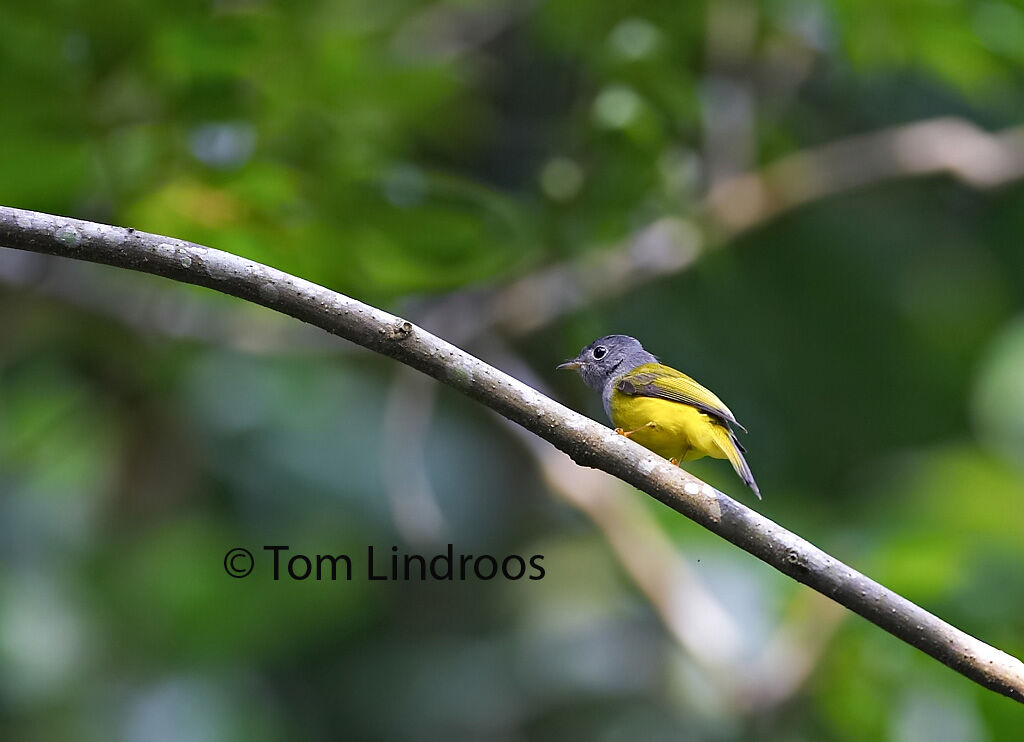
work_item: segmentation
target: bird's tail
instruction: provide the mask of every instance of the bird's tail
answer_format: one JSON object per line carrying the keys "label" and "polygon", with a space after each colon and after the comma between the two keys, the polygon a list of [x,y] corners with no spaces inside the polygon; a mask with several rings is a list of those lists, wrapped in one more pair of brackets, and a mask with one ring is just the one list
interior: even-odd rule
{"label": "bird's tail", "polygon": [[743,455],[744,450],[734,434],[727,426],[716,426],[715,440],[718,446],[728,459],[741,480],[752,490],[760,501],[761,497],[758,486]]}

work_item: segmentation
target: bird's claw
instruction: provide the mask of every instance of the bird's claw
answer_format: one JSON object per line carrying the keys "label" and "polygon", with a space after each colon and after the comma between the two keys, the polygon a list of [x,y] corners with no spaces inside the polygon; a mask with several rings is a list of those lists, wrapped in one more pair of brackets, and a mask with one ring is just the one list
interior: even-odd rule
{"label": "bird's claw", "polygon": [[618,427],[614,429],[615,433],[628,438],[637,432],[646,429],[652,429],[657,427],[657,423],[650,421],[644,425],[631,431],[624,431],[624,429]]}

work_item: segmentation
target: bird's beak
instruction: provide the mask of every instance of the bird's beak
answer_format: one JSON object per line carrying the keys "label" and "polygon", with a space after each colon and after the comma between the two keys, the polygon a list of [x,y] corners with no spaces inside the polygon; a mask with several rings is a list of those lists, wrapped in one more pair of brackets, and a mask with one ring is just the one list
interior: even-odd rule
{"label": "bird's beak", "polygon": [[581,362],[576,359],[573,359],[557,366],[555,370],[578,370],[582,366]]}

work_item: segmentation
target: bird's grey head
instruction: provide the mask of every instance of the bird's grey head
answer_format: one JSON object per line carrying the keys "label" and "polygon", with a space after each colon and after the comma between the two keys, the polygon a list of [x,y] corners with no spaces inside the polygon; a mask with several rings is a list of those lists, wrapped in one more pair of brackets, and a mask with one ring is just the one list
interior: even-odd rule
{"label": "bird's grey head", "polygon": [[656,357],[644,350],[637,339],[624,335],[610,335],[598,339],[583,348],[577,357],[558,366],[559,369],[576,370],[587,385],[596,390],[602,390],[609,380],[643,364],[657,362]]}

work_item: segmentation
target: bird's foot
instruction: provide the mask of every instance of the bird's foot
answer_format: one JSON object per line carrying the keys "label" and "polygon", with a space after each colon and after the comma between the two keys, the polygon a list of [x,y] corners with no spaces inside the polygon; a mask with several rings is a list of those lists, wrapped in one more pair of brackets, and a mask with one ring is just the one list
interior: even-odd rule
{"label": "bird's foot", "polygon": [[652,421],[636,429],[629,431],[625,431],[621,428],[615,428],[615,432],[618,434],[628,438],[634,434],[643,430],[656,428],[657,424]]}

